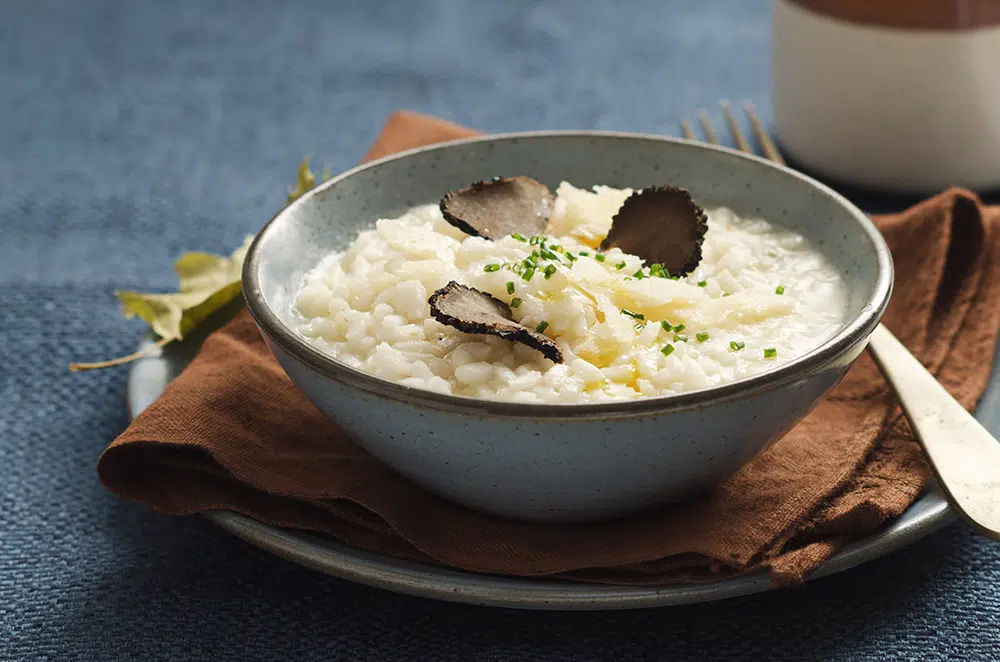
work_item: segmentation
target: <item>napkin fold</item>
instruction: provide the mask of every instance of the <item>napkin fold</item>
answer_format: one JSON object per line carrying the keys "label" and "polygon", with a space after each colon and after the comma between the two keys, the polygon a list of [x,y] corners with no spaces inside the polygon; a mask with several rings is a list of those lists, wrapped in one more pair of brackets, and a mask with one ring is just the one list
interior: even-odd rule
{"label": "napkin fold", "polygon": [[[537,525],[510,521],[465,509],[409,482],[359,448],[305,398],[276,363],[245,310],[224,328],[208,337],[196,359],[103,453],[97,466],[101,480],[111,491],[162,512],[183,515],[218,509],[233,510],[274,525],[324,532],[354,547],[471,571],[521,576],[556,576],[596,582],[647,584],[709,581],[764,568],[778,586],[797,583],[845,544],[880,527],[910,506],[927,486],[930,472],[884,381],[867,354],[859,360],[842,383],[798,426],[715,490],[682,503],[611,522],[583,525]],[[973,408],[987,385],[1000,321],[1000,209],[984,207],[974,194],[953,188],[900,214],[875,219],[892,251],[896,267],[895,291],[884,321],[966,408]],[[392,116],[365,158],[372,159],[404,149],[475,134],[468,129],[431,117],[402,112]]]}

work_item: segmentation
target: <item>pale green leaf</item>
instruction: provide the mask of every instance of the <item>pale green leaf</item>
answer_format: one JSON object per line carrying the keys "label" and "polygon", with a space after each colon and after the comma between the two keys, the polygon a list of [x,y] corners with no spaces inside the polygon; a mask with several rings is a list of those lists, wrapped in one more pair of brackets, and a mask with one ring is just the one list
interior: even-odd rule
{"label": "pale green leaf", "polygon": [[177,293],[143,293],[131,291],[116,292],[126,318],[138,317],[144,320],[161,339],[181,339],[202,321],[237,297],[241,290],[241,271],[243,260],[252,238],[248,236],[242,244],[229,258],[201,252],[185,253],[175,264],[175,269],[180,279]]}
{"label": "pale green leaf", "polygon": [[[200,323],[238,297],[241,292],[241,276],[242,264],[253,237],[246,238],[243,244],[228,257],[201,252],[192,252],[182,255],[173,266],[180,282],[176,293],[146,293],[131,291],[115,292],[127,320],[136,317],[143,319],[160,338],[154,347],[161,347],[175,340],[179,340],[196,328]],[[290,203],[316,186],[317,178],[309,166],[309,157],[305,157],[298,167],[295,185],[288,195],[285,204]],[[89,370],[124,364],[143,357],[148,353],[147,349],[116,359],[94,363],[70,363],[70,370]],[[330,170],[324,167],[319,182],[330,179]]]}
{"label": "pale green leaf", "polygon": [[[297,199],[316,186],[317,182],[316,176],[311,170],[309,166],[309,157],[307,156],[302,161],[298,167],[295,185],[288,195],[286,200],[286,204],[290,203]],[[330,169],[325,167],[320,176],[320,182],[330,179]]]}

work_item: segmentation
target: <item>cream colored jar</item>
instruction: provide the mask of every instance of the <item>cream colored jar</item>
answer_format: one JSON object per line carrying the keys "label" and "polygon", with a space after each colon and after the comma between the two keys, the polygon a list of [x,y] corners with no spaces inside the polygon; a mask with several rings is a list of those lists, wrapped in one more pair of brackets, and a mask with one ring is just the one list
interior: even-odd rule
{"label": "cream colored jar", "polygon": [[773,18],[773,92],[776,133],[787,154],[807,168],[841,181],[893,191],[925,193],[955,185],[978,189],[1000,186],[1000,0],[775,0]]}

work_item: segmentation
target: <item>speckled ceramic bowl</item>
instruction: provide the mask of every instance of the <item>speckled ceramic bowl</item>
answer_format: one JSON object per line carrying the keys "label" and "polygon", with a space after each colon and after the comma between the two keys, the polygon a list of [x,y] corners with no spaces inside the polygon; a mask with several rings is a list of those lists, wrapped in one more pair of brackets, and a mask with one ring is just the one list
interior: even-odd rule
{"label": "speckled ceramic bowl", "polygon": [[[371,453],[429,490],[473,508],[513,518],[540,521],[585,521],[612,517],[681,498],[718,484],[802,419],[841,378],[861,352],[887,305],[892,283],[891,257],[883,240],[866,216],[833,191],[792,170],[727,149],[651,136],[584,132],[543,132],[457,141],[404,153],[358,167],[328,181],[281,211],[259,234],[245,261],[243,280],[247,304],[275,356],[306,395]],[[596,184],[637,188],[667,182],[685,187],[706,207],[725,205],[744,215],[756,215],[805,235],[836,265],[845,282],[849,314],[842,330],[814,351],[763,374],[714,388],[670,396],[597,404],[519,404],[445,395],[403,386],[351,368],[314,348],[292,329],[290,303],[302,276],[330,251],[343,248],[379,218],[397,216],[411,206],[438,201],[444,192],[499,174],[528,174],[554,187],[564,179],[584,188]]]}

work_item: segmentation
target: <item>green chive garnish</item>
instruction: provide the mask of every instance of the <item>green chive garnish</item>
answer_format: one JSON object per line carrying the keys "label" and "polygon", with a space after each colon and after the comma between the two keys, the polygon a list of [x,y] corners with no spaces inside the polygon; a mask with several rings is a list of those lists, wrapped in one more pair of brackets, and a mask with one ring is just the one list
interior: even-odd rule
{"label": "green chive garnish", "polygon": [[494,272],[499,271],[501,267],[500,266],[499,264],[489,264],[484,267],[484,272]]}
{"label": "green chive garnish", "polygon": [[661,327],[662,327],[664,331],[670,332],[673,328],[671,324],[666,320],[662,320],[664,321],[661,321]]}
{"label": "green chive garnish", "polygon": [[550,249],[556,252],[562,252],[563,250],[562,246],[557,244],[551,246]]}
{"label": "green chive garnish", "polygon": [[512,309],[513,308],[518,308],[522,303],[522,299],[518,297],[514,297],[511,301],[510,305]]}
{"label": "green chive garnish", "polygon": [[700,342],[705,342],[708,338],[709,340],[709,334],[707,333],[697,333],[696,335],[696,339]]}
{"label": "green chive garnish", "polygon": [[606,257],[607,256],[602,253],[598,253],[595,255],[595,259],[599,262],[603,263],[606,261]]}
{"label": "green chive garnish", "polygon": [[550,279],[552,275],[556,272],[556,267],[552,265],[547,265],[543,271],[545,279]]}
{"label": "green chive garnish", "polygon": [[536,330],[538,333],[542,333],[549,327],[549,323],[548,322],[543,320],[536,326]]}
{"label": "green chive garnish", "polygon": [[686,328],[684,324],[678,324],[673,327],[673,330],[677,332],[683,331]]}
{"label": "green chive garnish", "polygon": [[727,292],[722,294],[723,297],[727,297],[730,296],[730,293]]}
{"label": "green chive garnish", "polygon": [[527,266],[524,270],[522,275],[522,279],[527,282],[531,280],[535,272],[535,268],[532,266]]}
{"label": "green chive garnish", "polygon": [[515,286],[514,282],[510,281],[506,283],[507,294],[513,294],[515,290]]}
{"label": "green chive garnish", "polygon": [[644,314],[634,312],[627,309],[622,309],[621,312],[626,315],[639,320],[644,320],[645,318]]}
{"label": "green chive garnish", "polygon": [[529,241],[530,245],[537,245],[541,243],[544,239],[544,237],[542,236],[536,235],[531,237]]}
{"label": "green chive garnish", "polygon": [[620,270],[625,268],[627,262],[623,261],[615,265],[616,269]]}
{"label": "green chive garnish", "polygon": [[558,256],[554,253],[547,249],[542,249],[540,252],[541,257],[550,260],[559,260]]}
{"label": "green chive garnish", "polygon": [[777,295],[781,295],[784,293],[785,289],[782,285],[780,285],[776,288],[775,292]]}
{"label": "green chive garnish", "polygon": [[702,281],[698,281],[697,285],[700,287],[706,287],[707,285],[707,281],[703,280]]}
{"label": "green chive garnish", "polygon": [[578,260],[578,258],[570,252],[566,252],[565,254],[566,258],[570,260],[570,262],[574,262]]}
{"label": "green chive garnish", "polygon": [[667,343],[669,344],[664,345],[662,349],[661,348],[661,353],[665,356],[669,356],[674,350],[674,345]]}
{"label": "green chive garnish", "polygon": [[687,342],[689,338],[685,335],[674,334],[673,339],[674,342]]}
{"label": "green chive garnish", "polygon": [[777,350],[774,348],[765,348],[764,351],[764,358],[773,358],[777,356]]}
{"label": "green chive garnish", "polygon": [[589,256],[589,251],[579,251],[579,255],[582,256]]}
{"label": "green chive garnish", "polygon": [[633,278],[639,280],[643,279],[647,277],[643,272],[641,268],[632,274]]}
{"label": "green chive garnish", "polygon": [[520,233],[514,233],[510,236],[516,240],[523,242],[527,242],[528,240],[529,239],[522,234]]}
{"label": "green chive garnish", "polygon": [[730,348],[735,351],[741,350],[745,347],[745,343],[741,341],[730,341]]}
{"label": "green chive garnish", "polygon": [[634,330],[638,333],[639,333],[644,330],[646,324],[642,323],[636,323],[634,326]]}

